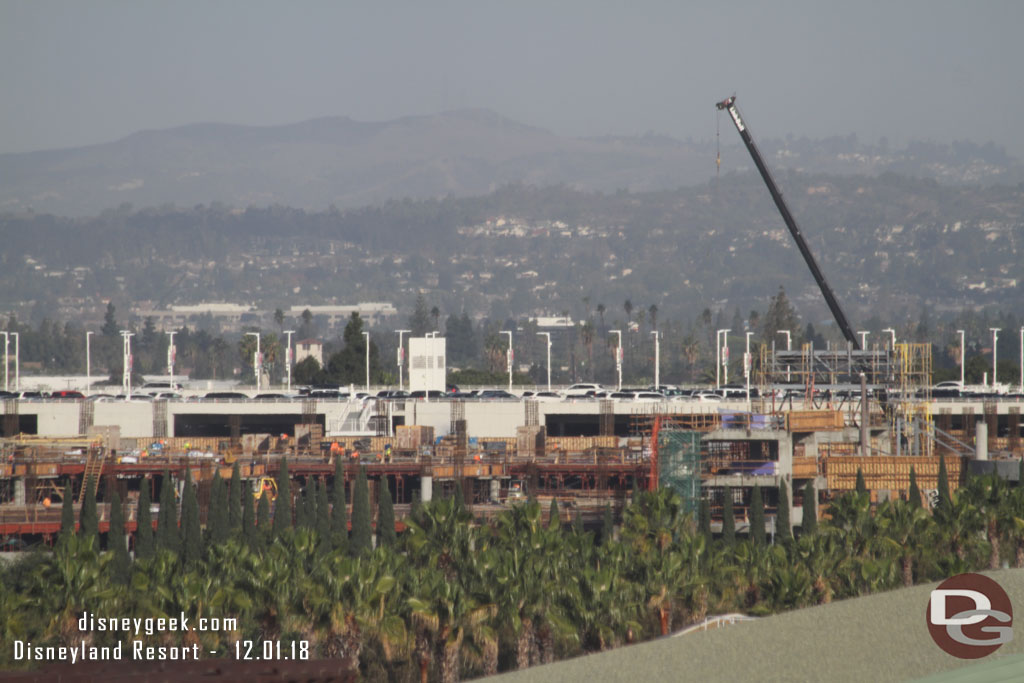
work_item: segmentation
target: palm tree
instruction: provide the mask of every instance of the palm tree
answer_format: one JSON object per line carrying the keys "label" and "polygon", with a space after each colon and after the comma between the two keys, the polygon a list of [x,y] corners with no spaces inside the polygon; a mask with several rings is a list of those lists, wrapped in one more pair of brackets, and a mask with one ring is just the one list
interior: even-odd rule
{"label": "palm tree", "polygon": [[985,535],[990,547],[988,568],[993,570],[1000,568],[1001,552],[1000,540],[1013,530],[1014,518],[1008,488],[1004,480],[996,474],[969,478],[962,492],[978,509],[985,522]]}
{"label": "palm tree", "polygon": [[933,546],[933,520],[924,509],[908,501],[887,501],[880,507],[877,515],[878,527],[883,537],[890,545],[890,549],[900,560],[903,585],[907,587],[913,585],[913,565],[915,557],[925,549]]}
{"label": "palm tree", "polygon": [[496,606],[492,604],[480,604],[469,595],[460,584],[447,580],[441,571],[430,568],[420,576],[414,595],[407,600],[411,620],[415,630],[422,682],[426,683],[430,661],[436,661],[442,683],[454,683],[460,679],[460,660],[462,644],[468,630],[476,628],[495,614]]}
{"label": "palm tree", "polygon": [[593,359],[593,344],[595,333],[594,325],[592,320],[589,319],[580,326],[581,339],[587,350],[588,358],[588,379],[592,380],[594,376]]}
{"label": "palm tree", "polygon": [[96,613],[117,613],[120,590],[108,580],[108,565],[113,557],[111,553],[98,553],[95,546],[98,540],[91,536],[72,536],[56,547],[48,561],[43,563],[34,575],[28,591],[28,605],[39,614],[50,615],[44,636],[57,639],[61,644],[72,647],[91,642],[94,636],[92,632],[79,632],[77,625],[79,616],[86,610]]}

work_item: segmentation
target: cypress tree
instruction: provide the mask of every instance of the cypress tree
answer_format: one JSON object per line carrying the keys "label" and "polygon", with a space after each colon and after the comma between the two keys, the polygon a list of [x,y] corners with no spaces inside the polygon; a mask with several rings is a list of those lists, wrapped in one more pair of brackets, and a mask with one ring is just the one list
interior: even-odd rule
{"label": "cypress tree", "polygon": [[150,509],[151,503],[150,489],[151,481],[147,476],[141,483],[136,515],[137,525],[135,539],[135,556],[136,560],[151,558],[154,552],[154,542],[151,513]]}
{"label": "cypress tree", "polygon": [[803,501],[801,531],[801,535],[814,535],[817,531],[817,494],[812,481],[808,479],[803,491]]}
{"label": "cypress tree", "polygon": [[723,511],[722,538],[726,545],[731,547],[735,545],[735,522],[733,504],[733,496],[731,486],[726,486],[723,491]]}
{"label": "cypress tree", "polygon": [[699,531],[705,538],[706,543],[710,544],[712,540],[711,520],[710,503],[706,498],[701,498],[699,508]]}
{"label": "cypress tree", "polygon": [[309,518],[309,499],[308,495],[309,483],[307,478],[306,485],[299,488],[296,493],[295,508],[295,529],[306,529],[310,527]]}
{"label": "cypress tree", "polygon": [[254,506],[254,496],[250,493],[246,491],[240,500],[240,504],[242,513],[240,529],[240,540],[247,544],[251,549],[255,549],[258,545],[258,537],[259,531],[256,524],[256,516]]}
{"label": "cypress tree", "polygon": [[195,487],[192,482],[190,469],[186,468],[182,499],[182,530],[183,561],[185,565],[191,565],[198,561],[202,554],[202,540],[199,507]]}
{"label": "cypress tree", "polygon": [[916,479],[916,473],[913,464],[910,469],[910,482],[908,494],[908,500],[914,508],[920,508],[922,505],[922,500],[920,491]]}
{"label": "cypress tree", "polygon": [[227,500],[227,517],[229,529],[233,535],[241,529],[243,513],[242,511],[243,489],[240,473],[240,467],[237,461],[233,465]]}
{"label": "cypress tree", "polygon": [[574,533],[579,534],[584,534],[584,528],[581,513],[578,507],[573,520],[573,529]]}
{"label": "cypress tree", "polygon": [[867,494],[867,490],[863,474],[861,468],[858,467],[856,475],[856,480],[855,489],[857,494],[860,495]]}
{"label": "cypress tree", "polygon": [[952,508],[951,497],[944,455],[940,455],[937,489],[937,507],[940,512],[945,514],[950,512]]}
{"label": "cypress tree", "polygon": [[612,511],[610,506],[605,504],[603,508],[601,538],[601,543],[605,545],[609,544],[613,540],[614,534],[614,525]]}
{"label": "cypress tree", "polygon": [[320,479],[317,483],[316,487],[317,507],[317,517],[315,526],[320,538],[320,542],[324,544],[330,544],[331,529],[331,520],[329,507],[326,480]]}
{"label": "cypress tree", "polygon": [[461,509],[465,508],[465,499],[462,481],[456,480],[454,490],[454,497],[456,509]]}
{"label": "cypress tree", "polygon": [[73,496],[71,484],[67,482],[62,495],[62,503],[61,526],[58,542],[64,541],[71,536],[75,535],[76,531],[75,519],[73,503]]}
{"label": "cypress tree", "polygon": [[421,495],[419,490],[413,490],[410,508],[410,518],[414,520],[418,519],[418,516],[422,507]]}
{"label": "cypress tree", "polygon": [[1018,475],[1018,487],[1024,486],[1024,456],[1019,460]]}
{"label": "cypress tree", "polygon": [[307,527],[311,530],[315,529],[317,524],[318,504],[317,490],[318,489],[316,480],[311,476],[306,479],[305,499],[306,503],[306,521]]}
{"label": "cypress tree", "polygon": [[783,481],[781,486],[778,487],[778,511],[776,521],[776,535],[780,542],[784,544],[793,539],[790,518],[790,509],[789,482]]}
{"label": "cypress tree", "polygon": [[365,468],[360,465],[353,488],[352,535],[349,550],[350,555],[356,556],[372,548],[372,527],[368,486]]}
{"label": "cypress tree", "polygon": [[552,497],[549,509],[549,522],[548,529],[558,529],[561,527],[561,523],[558,503],[556,498]]}
{"label": "cypress tree", "polygon": [[336,548],[345,549],[347,545],[348,535],[347,503],[345,493],[346,484],[343,465],[341,457],[336,457],[333,485],[333,506],[331,512],[331,531],[333,538],[333,544]]}
{"label": "cypress tree", "polygon": [[119,494],[116,489],[112,493],[110,501],[110,524],[107,538],[108,548],[113,554],[113,559],[109,566],[111,579],[115,583],[125,585],[129,582],[131,560],[127,549],[124,522],[124,513]]}
{"label": "cypress tree", "polygon": [[262,548],[266,546],[272,537],[269,495],[264,491],[259,499],[257,510],[257,526],[255,530],[254,537],[257,547]]}
{"label": "cypress tree", "polygon": [[92,539],[94,549],[99,551],[99,533],[98,528],[99,520],[96,501],[96,482],[91,474],[87,479],[85,484],[86,488],[84,499],[79,515],[79,535],[84,539]]}
{"label": "cypress tree", "polygon": [[210,500],[207,513],[206,538],[206,546],[220,545],[225,541],[228,535],[227,506],[227,492],[222,478],[217,470],[211,483]]}
{"label": "cypress tree", "polygon": [[751,496],[750,512],[749,516],[750,530],[749,534],[751,542],[755,545],[762,546],[766,545],[765,528],[765,516],[762,492],[759,485],[755,484]]}
{"label": "cypress tree", "polygon": [[281,457],[280,467],[277,479],[277,497],[275,501],[273,532],[273,537],[282,537],[285,531],[292,528],[292,502],[287,457]]}
{"label": "cypress tree", "polygon": [[178,520],[177,506],[173,483],[169,471],[164,469],[160,494],[160,508],[158,518],[158,524],[156,536],[156,546],[158,550],[165,549],[175,553],[180,552],[181,544]]}
{"label": "cypress tree", "polygon": [[392,547],[396,544],[397,540],[395,528],[395,518],[393,505],[387,477],[381,476],[378,494],[378,512],[377,525],[379,546]]}

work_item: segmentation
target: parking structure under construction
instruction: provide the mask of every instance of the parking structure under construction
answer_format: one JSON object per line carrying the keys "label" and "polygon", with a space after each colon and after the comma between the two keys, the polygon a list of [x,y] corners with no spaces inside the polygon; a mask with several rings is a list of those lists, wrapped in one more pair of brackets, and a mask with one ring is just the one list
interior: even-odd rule
{"label": "parking structure under construction", "polygon": [[[801,524],[804,484],[812,481],[821,514],[835,495],[853,487],[859,469],[875,500],[907,495],[911,465],[925,494],[934,490],[941,457],[955,488],[969,469],[995,471],[1015,480],[1021,455],[1021,395],[932,398],[930,345],[898,343],[894,348],[779,351],[766,346],[758,351],[751,366],[751,392],[712,403],[684,399],[643,402],[582,398],[544,401],[529,398],[500,400],[318,399],[264,401],[229,399],[94,403],[86,400],[4,401],[2,460],[0,464],[0,539],[9,548],[36,541],[51,542],[59,529],[61,496],[68,483],[78,505],[87,480],[97,481],[102,529],[109,519],[106,501],[115,488],[131,504],[145,484],[157,491],[165,472],[182,482],[187,468],[204,502],[215,472],[227,479],[237,461],[244,481],[258,491],[264,479],[275,475],[286,456],[296,492],[315,477],[333,485],[336,460],[343,459],[346,483],[354,480],[358,466],[365,466],[374,496],[385,478],[400,517],[412,500],[451,495],[458,486],[479,519],[529,496],[543,501],[557,498],[567,521],[579,513],[585,523],[597,523],[606,505],[619,512],[635,491],[667,486],[677,490],[692,511],[702,497],[710,501],[713,520],[720,520],[724,492],[731,491],[738,529],[743,531],[753,486],[763,490],[768,530],[774,529],[780,486],[788,487],[791,523]],[[128,529],[134,531],[135,505],[128,504]]]}

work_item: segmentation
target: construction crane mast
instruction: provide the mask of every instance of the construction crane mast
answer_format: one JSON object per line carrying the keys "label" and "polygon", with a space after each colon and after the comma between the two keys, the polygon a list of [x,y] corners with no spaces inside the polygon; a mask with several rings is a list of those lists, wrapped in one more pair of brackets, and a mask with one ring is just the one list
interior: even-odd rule
{"label": "construction crane mast", "polygon": [[802,235],[801,231],[786,204],[749,131],[743,121],[735,104],[735,95],[717,103],[717,108],[728,112],[749,152],[789,230],[808,266],[845,338],[855,350],[861,349],[858,340],[833,292]]}

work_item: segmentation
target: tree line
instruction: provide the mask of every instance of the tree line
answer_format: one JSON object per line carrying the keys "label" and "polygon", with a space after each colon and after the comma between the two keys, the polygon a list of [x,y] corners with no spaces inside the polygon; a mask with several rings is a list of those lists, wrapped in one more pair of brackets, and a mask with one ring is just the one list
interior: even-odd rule
{"label": "tree line", "polygon": [[[354,473],[350,518],[340,459],[332,480],[289,481],[286,461],[281,463],[275,503],[262,494],[257,504],[235,469],[229,482],[213,478],[205,525],[201,523],[194,483],[186,476],[179,502],[169,474],[162,476],[158,519],[153,533],[147,480],[139,497],[133,560],[126,545],[123,504],[112,490],[110,532],[99,534],[92,486],[81,509],[77,532],[67,490],[61,534],[52,552],[41,550],[0,571],[0,638],[29,640],[39,645],[114,645],[125,633],[79,633],[75,624],[83,611],[145,618],[176,614],[238,618],[238,631],[185,632],[180,643],[225,652],[239,639],[307,643],[311,658],[337,658],[339,670],[357,671],[368,680],[455,680],[554,661],[663,635],[717,613],[736,612],[764,615],[1012,563],[1024,567],[1024,489],[991,475],[971,477],[952,495],[942,468],[935,506],[924,507],[914,480],[906,498],[872,505],[860,475],[857,489],[834,499],[819,525],[812,491],[804,491],[804,523],[792,532],[781,511],[773,543],[765,536],[759,489],[754,489],[750,534],[737,536],[732,515],[725,511],[721,533],[713,534],[706,502],[694,518],[674,491],[637,492],[615,525],[608,507],[600,527],[586,528],[579,516],[551,501],[546,522],[541,504],[533,499],[504,511],[489,522],[479,521],[458,494],[413,506],[397,534],[390,494],[382,478],[375,525],[364,469]],[[21,666],[6,648],[0,655],[0,666]],[[784,485],[778,494],[781,503],[793,493]],[[154,643],[168,635],[138,636]]]}
{"label": "tree line", "polygon": [[[820,326],[805,322],[781,286],[762,310],[741,311],[706,308],[692,320],[666,319],[656,304],[641,305],[628,298],[618,307],[584,297],[582,318],[552,330],[552,376],[557,385],[581,381],[613,382],[616,376],[614,354],[618,341],[612,330],[622,331],[624,381],[631,384],[653,383],[654,349],[651,332],[659,332],[661,377],[664,383],[705,383],[715,381],[716,331],[727,328],[732,354],[730,377],[742,377],[742,352],[749,331],[752,349],[813,343],[815,349],[843,343],[834,325]],[[402,324],[416,337],[437,330],[446,338],[450,382],[458,384],[504,384],[506,377],[507,330],[513,331],[517,384],[543,384],[547,374],[546,341],[535,318],[473,319],[465,310],[445,312],[420,293]],[[992,327],[1004,330],[998,337],[998,377],[1011,384],[1019,374],[1019,330],[1023,319],[1005,312],[967,310],[938,318],[926,309],[895,328],[898,340],[932,344],[935,381],[959,379],[961,352],[958,330],[965,330],[966,349],[965,380],[976,385],[992,373]],[[254,383],[256,339],[251,333],[260,333],[264,372],[273,384],[283,383],[286,373],[285,314],[278,308],[271,329],[254,324],[233,335],[216,334],[200,326],[175,331],[176,373],[187,373],[193,379],[237,379],[246,383]],[[393,365],[398,337],[385,325],[369,331],[358,314],[353,313],[340,336],[324,339],[324,362],[309,358],[293,366],[292,379],[295,384],[322,385],[363,384],[366,378],[366,330],[369,334],[370,383],[375,385],[397,383],[397,368]],[[110,381],[119,385],[123,367],[121,330],[131,331],[135,375],[166,373],[169,335],[156,329],[152,319],[120,322],[114,305],[109,303],[101,329],[90,338],[93,375],[109,374]],[[45,318],[36,328],[10,316],[4,330],[19,333],[22,364],[46,373],[84,372],[86,368],[86,330],[76,323],[55,323]],[[883,348],[890,344],[886,321],[874,316],[859,326],[869,332],[866,344]],[[298,320],[296,340],[319,336],[325,331],[307,310]],[[571,320],[570,311],[562,311],[564,319]]]}

